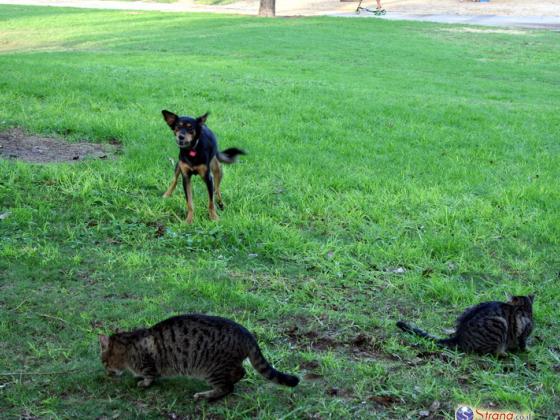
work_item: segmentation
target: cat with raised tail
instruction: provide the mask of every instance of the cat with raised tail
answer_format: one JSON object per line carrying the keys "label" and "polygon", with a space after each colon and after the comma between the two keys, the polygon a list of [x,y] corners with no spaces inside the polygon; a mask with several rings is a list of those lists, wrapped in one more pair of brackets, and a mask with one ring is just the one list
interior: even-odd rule
{"label": "cat with raised tail", "polygon": [[246,372],[242,364],[247,357],[255,369],[268,380],[278,384],[293,387],[298,386],[299,378],[278,371],[272,367],[262,354],[255,337],[244,327],[230,320],[219,317],[196,314],[188,314],[167,319],[149,328],[138,329],[130,332],[118,332],[110,336],[99,335],[102,363],[109,374],[121,375],[127,369],[139,378],[138,387],[148,387],[159,377],[182,375],[194,377],[205,380],[214,389],[194,394],[195,400],[204,399],[211,401],[221,398],[233,392],[234,385],[244,377]]}
{"label": "cat with raised tail", "polygon": [[440,346],[458,349],[462,351],[483,354],[494,354],[502,356],[509,351],[526,350],[527,340],[533,329],[532,307],[534,299],[533,295],[527,296],[512,296],[508,302],[499,302],[495,301],[481,303],[468,309],[458,318],[455,333],[447,338],[439,338],[432,335],[403,321],[398,321],[396,325],[402,330],[434,341]]}

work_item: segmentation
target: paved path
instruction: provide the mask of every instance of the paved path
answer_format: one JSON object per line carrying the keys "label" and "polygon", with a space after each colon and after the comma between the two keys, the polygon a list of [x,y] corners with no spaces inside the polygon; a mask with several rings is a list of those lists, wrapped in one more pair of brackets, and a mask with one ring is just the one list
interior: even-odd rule
{"label": "paved path", "polygon": [[[135,10],[150,11],[179,12],[210,12],[256,15],[257,11],[253,2],[239,2],[229,5],[216,6],[195,4],[191,2],[167,3],[157,3],[137,1],[126,2],[122,1],[88,0],[0,0],[0,4],[49,6],[58,7],[69,7],[99,9]],[[371,13],[363,12],[358,15],[354,13],[340,13],[340,10],[321,10],[320,14],[324,15],[345,17],[378,18],[392,20],[408,20],[455,24],[463,24],[487,26],[510,27],[541,29],[560,31],[560,16],[512,16],[478,15],[426,14],[399,13],[389,12],[385,16],[376,17]],[[297,13],[301,13],[298,9]]]}
{"label": "paved path", "polygon": [[[560,31],[560,17],[556,16],[507,16],[485,15],[454,15],[432,14],[414,14],[392,13],[387,13],[386,15],[378,17],[390,20],[405,20],[424,21],[440,23],[478,25],[485,26],[508,27],[539,29],[547,29]],[[375,16],[371,13],[366,12],[356,16],[364,17]],[[338,16],[351,16],[348,14],[338,14]]]}

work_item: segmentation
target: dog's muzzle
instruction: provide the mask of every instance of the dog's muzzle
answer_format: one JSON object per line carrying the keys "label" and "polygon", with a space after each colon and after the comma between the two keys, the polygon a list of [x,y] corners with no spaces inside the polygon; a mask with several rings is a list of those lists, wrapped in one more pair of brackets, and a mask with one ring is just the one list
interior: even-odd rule
{"label": "dog's muzzle", "polygon": [[183,148],[190,146],[193,140],[193,135],[189,133],[185,130],[182,130],[176,133],[176,140],[178,147]]}

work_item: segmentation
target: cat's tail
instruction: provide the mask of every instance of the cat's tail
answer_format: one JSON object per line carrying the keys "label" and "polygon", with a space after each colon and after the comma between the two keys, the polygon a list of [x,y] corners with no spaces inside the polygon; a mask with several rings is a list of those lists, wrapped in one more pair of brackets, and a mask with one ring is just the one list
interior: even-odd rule
{"label": "cat's tail", "polygon": [[227,164],[231,164],[236,162],[238,154],[239,155],[246,155],[246,152],[244,150],[240,149],[233,147],[235,148],[229,148],[220,152],[217,153],[217,159],[221,162]]}
{"label": "cat's tail", "polygon": [[410,325],[402,321],[398,321],[396,324],[400,329],[404,331],[436,342],[438,345],[446,347],[452,347],[456,346],[456,337],[451,337],[444,339],[434,336],[430,334],[425,331],[418,328]]}
{"label": "cat's tail", "polygon": [[299,382],[299,378],[295,376],[283,373],[273,368],[267,360],[263,356],[259,347],[255,342],[249,352],[249,359],[252,365],[262,376],[271,381],[278,384],[291,387],[297,386]]}

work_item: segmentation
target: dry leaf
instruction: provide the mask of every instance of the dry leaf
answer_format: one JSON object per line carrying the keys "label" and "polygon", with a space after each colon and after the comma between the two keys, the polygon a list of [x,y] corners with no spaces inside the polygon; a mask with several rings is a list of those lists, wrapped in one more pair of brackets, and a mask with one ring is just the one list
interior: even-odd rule
{"label": "dry leaf", "polygon": [[323,378],[323,376],[319,374],[311,372],[307,373],[306,373],[304,377],[305,380],[309,380],[311,381],[318,380]]}
{"label": "dry leaf", "polygon": [[399,399],[395,397],[391,396],[372,396],[368,398],[368,399],[378,404],[388,407],[400,401],[399,400]]}

